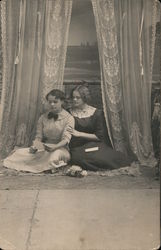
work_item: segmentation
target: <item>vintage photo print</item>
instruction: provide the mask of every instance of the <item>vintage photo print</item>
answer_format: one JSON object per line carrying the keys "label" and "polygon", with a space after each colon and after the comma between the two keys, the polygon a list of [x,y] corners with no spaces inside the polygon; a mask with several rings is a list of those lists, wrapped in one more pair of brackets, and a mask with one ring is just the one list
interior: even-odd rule
{"label": "vintage photo print", "polygon": [[160,245],[160,95],[161,71],[161,24],[160,20],[161,6],[159,0],[0,0],[0,226],[0,249],[5,250],[134,250],[159,249]]}

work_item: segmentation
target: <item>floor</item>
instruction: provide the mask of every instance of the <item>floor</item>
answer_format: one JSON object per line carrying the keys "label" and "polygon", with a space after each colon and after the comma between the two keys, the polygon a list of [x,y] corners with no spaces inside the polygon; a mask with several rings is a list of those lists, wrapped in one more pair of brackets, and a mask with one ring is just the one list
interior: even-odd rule
{"label": "floor", "polygon": [[4,250],[105,250],[145,250],[157,249],[160,244],[160,225],[159,221],[160,215],[160,198],[159,181],[156,177],[154,169],[146,168],[142,170],[142,175],[137,177],[125,176],[117,176],[113,177],[101,176],[89,176],[82,178],[76,178],[64,176],[53,176],[49,175],[41,176],[31,176],[27,175],[17,176],[10,175],[4,176],[0,176],[0,247]]}

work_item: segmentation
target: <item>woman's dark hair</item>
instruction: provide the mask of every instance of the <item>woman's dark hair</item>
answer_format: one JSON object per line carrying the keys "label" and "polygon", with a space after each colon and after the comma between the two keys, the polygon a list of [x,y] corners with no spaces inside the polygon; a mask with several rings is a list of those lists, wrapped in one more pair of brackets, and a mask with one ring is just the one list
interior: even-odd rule
{"label": "woman's dark hair", "polygon": [[78,91],[82,99],[85,103],[89,103],[91,98],[90,95],[90,93],[88,87],[84,85],[81,85],[74,87],[71,92],[71,98],[73,98],[73,93],[74,91]]}
{"label": "woman's dark hair", "polygon": [[50,91],[46,96],[46,100],[48,100],[49,95],[55,96],[56,99],[59,99],[63,101],[65,100],[65,96],[64,92],[58,89],[54,89]]}

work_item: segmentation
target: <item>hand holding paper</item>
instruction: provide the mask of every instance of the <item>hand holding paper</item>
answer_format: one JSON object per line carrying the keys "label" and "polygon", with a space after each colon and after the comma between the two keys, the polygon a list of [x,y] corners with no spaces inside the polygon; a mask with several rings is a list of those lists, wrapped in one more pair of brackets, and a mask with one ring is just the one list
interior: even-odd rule
{"label": "hand holding paper", "polygon": [[39,151],[44,151],[44,146],[42,142],[38,140],[34,140],[33,143],[33,147],[37,149]]}

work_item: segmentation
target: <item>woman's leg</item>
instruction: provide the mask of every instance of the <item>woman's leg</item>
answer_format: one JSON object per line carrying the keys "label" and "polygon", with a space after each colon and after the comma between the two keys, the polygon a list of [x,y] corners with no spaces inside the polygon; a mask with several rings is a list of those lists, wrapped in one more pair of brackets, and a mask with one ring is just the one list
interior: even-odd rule
{"label": "woman's leg", "polygon": [[[109,169],[107,170],[115,169],[126,166],[129,166],[131,162],[127,158],[125,155],[120,152],[118,152],[113,149],[109,147],[105,144],[100,142],[101,143],[88,143],[81,147],[73,148],[71,151],[72,164],[81,166],[84,169],[93,171],[104,170]],[[98,150],[90,152],[86,152],[85,149],[92,147],[96,147],[97,145],[98,149]]]}
{"label": "woman's leg", "polygon": [[49,157],[49,153],[45,151],[43,152],[37,152],[34,154],[29,153],[29,148],[22,148],[18,149],[5,159],[4,158],[3,165],[4,166],[8,168],[13,169],[14,169],[18,171],[25,171],[29,172],[38,173],[43,171],[47,168],[47,164]]}

